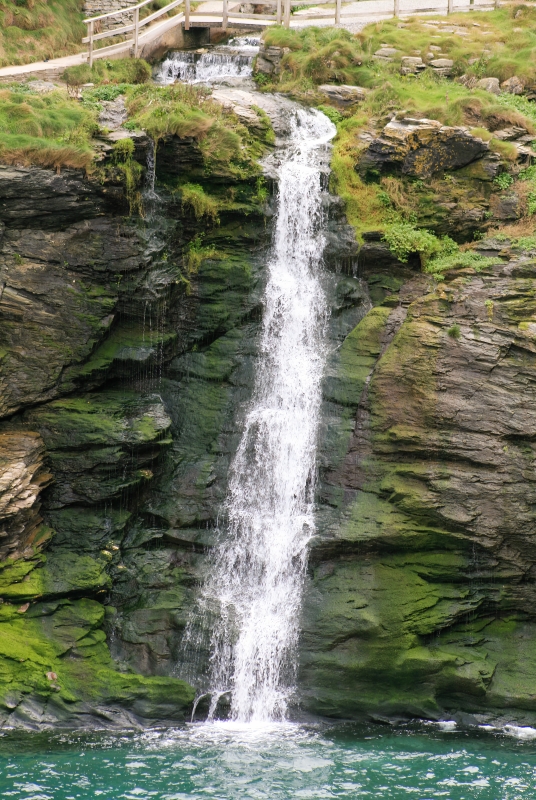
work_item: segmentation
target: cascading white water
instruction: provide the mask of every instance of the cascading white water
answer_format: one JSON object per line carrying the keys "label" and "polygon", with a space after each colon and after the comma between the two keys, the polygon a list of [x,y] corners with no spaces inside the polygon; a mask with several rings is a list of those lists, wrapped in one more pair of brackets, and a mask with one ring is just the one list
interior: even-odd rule
{"label": "cascading white water", "polygon": [[162,63],[155,78],[158,83],[169,84],[178,81],[190,83],[208,83],[229,78],[242,78],[251,76],[253,60],[259,45],[240,44],[236,46],[222,46],[216,50],[212,50],[201,54],[189,51],[178,51],[170,53]]}
{"label": "cascading white water", "polygon": [[278,207],[269,270],[259,357],[252,400],[246,416],[243,434],[232,465],[225,509],[228,522],[216,547],[210,576],[203,591],[204,608],[218,606],[220,618],[212,636],[211,689],[213,698],[209,718],[213,717],[220,694],[231,691],[233,720],[255,722],[283,719],[293,683],[293,657],[297,638],[307,543],[313,532],[313,500],[316,442],[321,396],[321,381],[325,352],[324,340],[327,306],[321,276],[323,247],[321,195],[321,163],[326,161],[328,146],[336,128],[321,112],[298,109],[293,117],[288,145],[279,154]]}

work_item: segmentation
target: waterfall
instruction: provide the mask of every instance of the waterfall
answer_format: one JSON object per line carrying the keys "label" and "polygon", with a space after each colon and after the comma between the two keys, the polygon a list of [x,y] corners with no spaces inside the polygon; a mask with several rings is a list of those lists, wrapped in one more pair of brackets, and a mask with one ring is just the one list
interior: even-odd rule
{"label": "waterfall", "polygon": [[167,84],[177,81],[192,83],[204,83],[220,80],[231,77],[251,77],[254,57],[259,47],[244,45],[239,52],[233,47],[221,47],[217,50],[202,53],[178,51],[171,53],[162,63],[155,78],[158,83]]}
{"label": "waterfall", "polygon": [[322,278],[323,247],[321,189],[322,164],[328,158],[328,146],[336,127],[319,111],[296,110],[288,143],[278,154],[278,206],[269,263],[260,351],[252,399],[247,411],[242,437],[231,468],[225,509],[226,525],[222,528],[202,598],[205,609],[217,607],[219,621],[212,634],[210,684],[213,695],[209,718],[214,716],[219,696],[231,691],[231,716],[236,721],[255,722],[284,719],[293,685],[302,588],[307,555],[306,546],[314,530],[313,507],[316,444],[321,398],[321,380],[324,362],[327,307]]}

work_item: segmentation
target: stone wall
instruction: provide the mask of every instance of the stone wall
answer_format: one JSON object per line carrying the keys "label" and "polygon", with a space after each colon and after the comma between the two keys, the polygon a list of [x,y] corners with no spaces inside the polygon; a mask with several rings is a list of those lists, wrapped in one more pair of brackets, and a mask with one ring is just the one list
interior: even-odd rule
{"label": "stone wall", "polygon": [[[88,17],[92,17],[97,16],[115,11],[119,11],[128,7],[137,5],[140,0],[85,0],[83,7],[84,14]],[[100,21],[100,30],[106,30],[116,28],[132,22],[134,17],[133,12],[122,14]]]}

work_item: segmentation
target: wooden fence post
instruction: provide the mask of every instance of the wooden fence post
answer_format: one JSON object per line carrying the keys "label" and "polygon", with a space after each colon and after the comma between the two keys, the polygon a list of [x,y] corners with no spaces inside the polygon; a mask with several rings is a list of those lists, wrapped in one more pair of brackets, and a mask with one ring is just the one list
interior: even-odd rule
{"label": "wooden fence post", "polygon": [[278,25],[280,25],[282,20],[282,0],[277,0],[276,17],[276,21]]}
{"label": "wooden fence post", "polygon": [[449,14],[453,13],[453,0],[448,0],[447,14]]}
{"label": "wooden fence post", "polygon": [[88,26],[89,48],[89,55],[88,60],[90,68],[93,66],[93,45],[94,23],[91,19]]}
{"label": "wooden fence post", "polygon": [[340,24],[341,12],[341,0],[336,0],[335,19],[335,23],[336,25]]}
{"label": "wooden fence post", "polygon": [[396,18],[400,17],[399,16],[399,12],[400,0],[394,0],[394,12],[393,16]]}
{"label": "wooden fence post", "polygon": [[284,13],[284,26],[287,28],[291,27],[290,26],[290,20],[291,4],[291,0],[285,0]]}
{"label": "wooden fence post", "polygon": [[184,26],[185,30],[189,30],[190,28],[190,0],[185,0],[185,22]]}
{"label": "wooden fence post", "polygon": [[139,7],[135,7],[134,12],[134,58],[138,58],[138,54],[139,50],[138,46],[139,32]]}
{"label": "wooden fence post", "polygon": [[222,24],[222,28],[225,32],[226,31],[228,26],[228,0],[223,0],[223,7]]}

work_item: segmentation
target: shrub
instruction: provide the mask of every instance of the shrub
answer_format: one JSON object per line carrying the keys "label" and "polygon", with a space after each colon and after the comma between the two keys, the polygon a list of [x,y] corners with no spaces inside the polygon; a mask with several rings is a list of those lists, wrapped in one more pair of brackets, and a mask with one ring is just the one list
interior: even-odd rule
{"label": "shrub", "polygon": [[429,231],[417,229],[409,223],[400,222],[391,225],[386,228],[383,238],[387,243],[391,251],[401,262],[405,263],[411,253],[419,253],[422,267],[424,268],[431,258],[440,254],[446,255],[457,251],[458,247],[454,241],[448,237],[439,238]]}
{"label": "shrub", "polygon": [[338,110],[331,106],[324,105],[320,105],[316,107],[323,113],[336,125],[343,120],[343,115]]}

